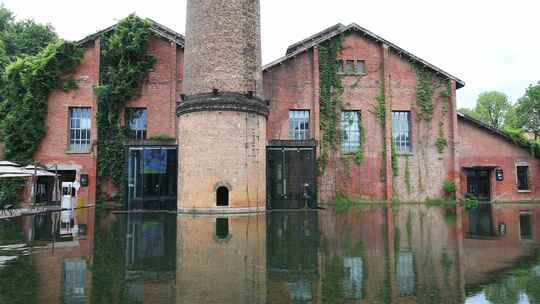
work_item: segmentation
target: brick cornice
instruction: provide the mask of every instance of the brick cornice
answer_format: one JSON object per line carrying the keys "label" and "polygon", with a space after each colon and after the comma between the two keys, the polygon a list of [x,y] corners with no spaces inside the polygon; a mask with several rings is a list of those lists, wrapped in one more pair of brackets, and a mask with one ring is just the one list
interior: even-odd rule
{"label": "brick cornice", "polygon": [[176,108],[176,112],[177,116],[195,112],[220,111],[246,112],[261,115],[267,117],[269,113],[268,106],[265,101],[258,97],[253,95],[235,92],[220,92],[216,93],[206,93],[188,96],[184,97],[182,101],[178,102]]}

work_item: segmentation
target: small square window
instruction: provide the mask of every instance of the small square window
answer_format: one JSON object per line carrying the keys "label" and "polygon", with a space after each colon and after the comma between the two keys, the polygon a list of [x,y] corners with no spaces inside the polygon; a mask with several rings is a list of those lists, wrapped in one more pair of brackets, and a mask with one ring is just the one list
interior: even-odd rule
{"label": "small square window", "polygon": [[361,60],[357,60],[356,63],[356,73],[361,75],[366,73],[365,70],[365,61]]}
{"label": "small square window", "polygon": [[529,168],[528,166],[517,166],[517,180],[518,190],[521,191],[525,191],[529,190],[528,174]]}

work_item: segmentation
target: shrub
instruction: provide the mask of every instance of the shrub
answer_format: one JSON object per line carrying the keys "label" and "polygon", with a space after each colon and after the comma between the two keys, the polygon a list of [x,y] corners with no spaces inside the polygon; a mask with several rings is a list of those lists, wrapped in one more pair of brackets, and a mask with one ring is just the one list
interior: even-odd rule
{"label": "shrub", "polygon": [[445,180],[443,183],[442,188],[444,192],[446,195],[447,196],[453,197],[457,188],[455,182],[449,180]]}
{"label": "shrub", "polygon": [[475,195],[470,193],[465,193],[460,200],[460,205],[466,209],[472,209],[478,207],[479,202]]}

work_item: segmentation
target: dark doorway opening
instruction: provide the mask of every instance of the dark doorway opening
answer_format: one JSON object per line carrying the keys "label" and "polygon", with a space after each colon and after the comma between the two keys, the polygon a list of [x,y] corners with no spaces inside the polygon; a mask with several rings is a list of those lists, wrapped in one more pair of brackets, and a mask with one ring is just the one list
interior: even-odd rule
{"label": "dark doorway opening", "polygon": [[267,150],[267,180],[268,198],[269,208],[274,209],[288,209],[313,208],[317,208],[316,189],[316,171],[315,148],[308,146],[300,146],[294,147],[292,145],[284,147],[269,147]]}
{"label": "dark doorway opening", "polygon": [[229,234],[229,223],[228,218],[217,218],[216,221],[216,231],[215,233],[217,238],[223,240],[228,238]]}
{"label": "dark doorway opening", "polygon": [[229,205],[229,192],[228,188],[222,186],[217,189],[216,197],[217,199],[217,206],[222,207],[230,206]]}
{"label": "dark doorway opening", "polygon": [[491,197],[490,169],[482,168],[475,168],[466,170],[467,178],[467,192],[472,194],[476,196],[479,201],[490,201]]}

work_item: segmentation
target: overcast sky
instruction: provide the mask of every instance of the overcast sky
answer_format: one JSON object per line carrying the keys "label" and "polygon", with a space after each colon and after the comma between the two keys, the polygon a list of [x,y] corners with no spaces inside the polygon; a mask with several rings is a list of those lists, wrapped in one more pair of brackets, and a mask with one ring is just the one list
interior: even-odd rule
{"label": "overcast sky", "polygon": [[[262,26],[263,62],[267,63],[284,55],[287,46],[339,22],[346,24],[354,22],[465,81],[466,87],[458,90],[458,107],[473,107],[480,92],[488,90],[496,90],[506,93],[513,103],[521,96],[528,85],[540,81],[540,19],[540,0],[456,0],[450,1],[428,0],[367,1],[357,0],[261,0]],[[185,30],[186,0],[169,1],[165,0],[94,0],[90,1],[70,0],[0,0],[3,4],[20,18],[32,18],[40,22],[52,24],[62,39],[76,40],[107,27],[133,12],[142,17],[148,17],[183,34]]]}

